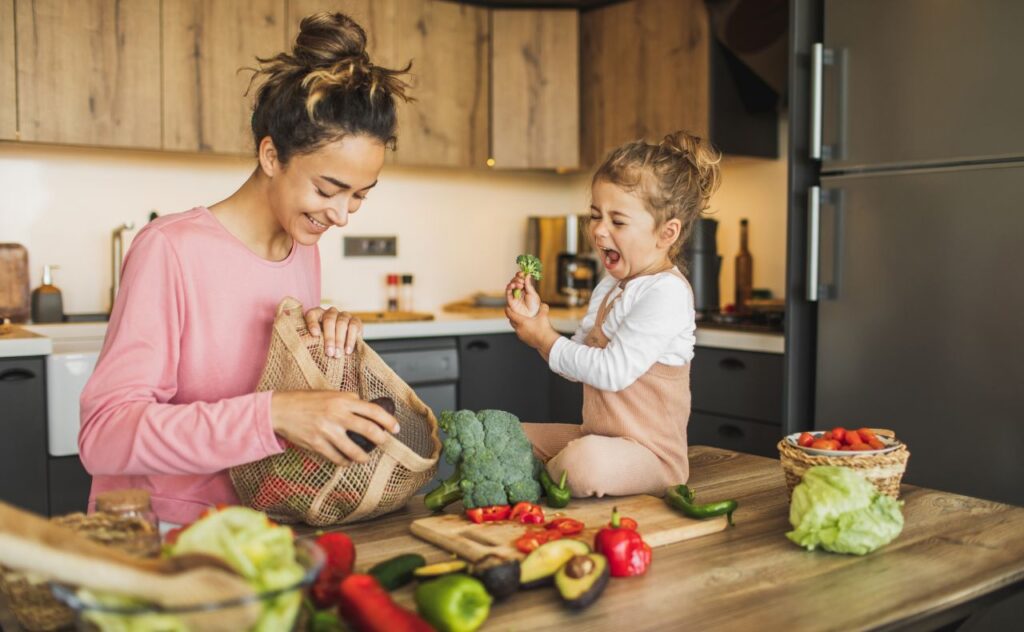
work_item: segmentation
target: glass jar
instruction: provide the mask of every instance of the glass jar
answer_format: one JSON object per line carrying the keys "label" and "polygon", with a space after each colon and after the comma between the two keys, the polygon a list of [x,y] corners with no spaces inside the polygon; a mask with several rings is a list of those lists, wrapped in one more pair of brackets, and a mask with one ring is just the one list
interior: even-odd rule
{"label": "glass jar", "polygon": [[158,555],[161,549],[161,541],[158,518],[152,509],[149,491],[140,489],[124,489],[105,492],[96,496],[96,511],[113,517],[117,520],[119,530],[127,532],[124,540],[118,547],[130,553],[146,557]]}

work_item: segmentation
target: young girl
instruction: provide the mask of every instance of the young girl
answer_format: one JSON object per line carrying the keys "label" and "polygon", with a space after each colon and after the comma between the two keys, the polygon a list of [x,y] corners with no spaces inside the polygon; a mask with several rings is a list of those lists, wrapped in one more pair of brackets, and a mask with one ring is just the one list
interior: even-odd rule
{"label": "young girl", "polygon": [[395,147],[396,100],[406,98],[400,72],[372,65],[365,51],[366,37],[362,28],[345,15],[322,13],[303,19],[293,52],[261,61],[259,88],[251,121],[258,161],[255,170],[236,192],[220,203],[157,219],[138,234],[127,257],[101,356],[81,398],[80,458],[93,477],[92,496],[110,489],[131,487],[149,489],[158,518],[167,523],[187,523],[212,504],[238,502],[226,469],[284,451],[280,438],[338,462],[367,460],[366,454],[346,436],[348,429],[379,443],[399,428],[393,416],[347,392],[253,392],[263,367],[276,306],[284,296],[295,296],[310,309],[305,316],[311,332],[323,336],[327,356],[351,352],[361,335],[361,323],[343,311],[320,309],[320,264],[317,241],[332,226],[344,227],[377,182],[387,147]]}
{"label": "young girl", "polygon": [[584,383],[583,424],[525,423],[524,430],[555,481],[567,470],[572,494],[577,497],[649,493],[661,495],[669,485],[684,483],[688,477],[686,428],[690,411],[689,367],[695,340],[695,312],[690,285],[673,262],[694,223],[718,185],[720,155],[706,140],[678,131],[655,146],[638,140],[612,151],[593,176],[589,235],[608,273],[594,291],[589,309],[572,339],[564,339],[552,327],[532,283],[519,272],[508,285],[506,313],[520,339],[540,352],[553,370],[568,379]]}

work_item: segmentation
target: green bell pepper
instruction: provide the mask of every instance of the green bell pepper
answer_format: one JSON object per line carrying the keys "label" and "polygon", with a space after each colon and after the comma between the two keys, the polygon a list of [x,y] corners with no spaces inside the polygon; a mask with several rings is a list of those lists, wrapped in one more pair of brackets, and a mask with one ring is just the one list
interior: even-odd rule
{"label": "green bell pepper", "polygon": [[451,574],[419,585],[415,592],[415,600],[419,614],[440,632],[474,632],[486,621],[493,598],[487,592],[481,581],[464,574]]}

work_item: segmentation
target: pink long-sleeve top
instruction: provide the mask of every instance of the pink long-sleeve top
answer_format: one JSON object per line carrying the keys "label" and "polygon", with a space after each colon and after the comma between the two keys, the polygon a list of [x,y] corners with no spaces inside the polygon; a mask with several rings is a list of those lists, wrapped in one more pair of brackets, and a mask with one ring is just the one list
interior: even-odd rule
{"label": "pink long-sleeve top", "polygon": [[150,490],[155,511],[162,522],[187,523],[212,504],[238,502],[226,469],[282,452],[270,420],[271,392],[254,392],[263,367],[276,306],[284,296],[295,296],[307,307],[320,305],[320,261],[317,247],[294,244],[288,257],[278,262],[262,259],[229,233],[208,209],[200,207],[186,212],[164,216],[148,224],[135,238],[124,263],[120,287],[98,363],[81,396],[80,459],[93,478],[90,505],[99,492],[130,487]]}

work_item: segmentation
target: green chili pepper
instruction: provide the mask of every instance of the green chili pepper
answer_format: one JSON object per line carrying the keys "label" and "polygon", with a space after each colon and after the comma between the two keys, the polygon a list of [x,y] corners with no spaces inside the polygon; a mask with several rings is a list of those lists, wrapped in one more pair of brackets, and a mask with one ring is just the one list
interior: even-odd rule
{"label": "green chili pepper", "polygon": [[571,497],[571,493],[567,486],[567,470],[563,470],[560,483],[556,484],[545,469],[541,469],[540,480],[545,492],[547,505],[553,508],[563,508],[567,506]]}
{"label": "green chili pepper", "polygon": [[689,517],[697,519],[704,519],[723,515],[727,516],[729,524],[734,525],[732,515],[739,504],[734,500],[727,500],[699,505],[695,504],[695,493],[686,485],[679,485],[674,487],[670,487],[666,490],[665,501],[672,507]]}

